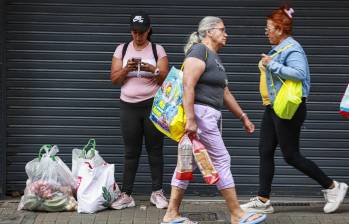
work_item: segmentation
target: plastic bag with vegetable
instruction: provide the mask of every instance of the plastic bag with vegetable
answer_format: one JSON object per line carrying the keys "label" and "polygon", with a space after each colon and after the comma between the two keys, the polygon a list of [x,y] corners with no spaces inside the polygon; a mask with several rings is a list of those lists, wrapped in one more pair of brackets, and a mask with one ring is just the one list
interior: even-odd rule
{"label": "plastic bag with vegetable", "polygon": [[27,163],[25,169],[28,176],[25,190],[18,207],[18,210],[22,210],[47,211],[51,212],[68,211],[76,210],[77,206],[77,203],[73,195],[73,190],[76,185],[70,170],[64,162],[56,155],[59,151],[57,146],[45,145],[40,148],[39,157]]}

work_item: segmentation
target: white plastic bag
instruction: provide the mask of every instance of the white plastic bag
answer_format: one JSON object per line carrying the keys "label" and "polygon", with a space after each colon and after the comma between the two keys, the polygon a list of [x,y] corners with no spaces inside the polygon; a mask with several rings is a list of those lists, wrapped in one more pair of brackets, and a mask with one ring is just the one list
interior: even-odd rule
{"label": "white plastic bag", "polygon": [[45,145],[40,148],[39,157],[27,163],[25,169],[28,176],[25,190],[18,207],[18,210],[25,209],[25,210],[48,211],[54,212],[65,211],[71,211],[76,210],[77,203],[73,196],[73,190],[76,185],[70,170],[62,160],[56,155],[59,151],[58,147],[54,144],[53,148],[51,145]]}
{"label": "white plastic bag", "polygon": [[94,148],[96,148],[96,144],[95,139],[90,139],[87,144],[86,144],[82,150],[76,148],[72,150],[72,171],[73,177],[77,182],[78,174],[78,173],[82,165],[86,162],[90,163],[93,167],[101,165],[105,163],[103,159],[99,154],[99,152]]}
{"label": "white plastic bag", "polygon": [[115,182],[114,171],[114,164],[109,164],[105,162],[96,149],[96,143],[94,139],[90,139],[83,149],[73,149],[72,160],[72,165],[73,175],[77,181],[76,192],[77,190],[78,210],[79,213],[93,213],[108,208],[111,204],[116,199],[120,192],[118,186]]}
{"label": "white plastic bag", "polygon": [[77,199],[78,201],[78,213],[94,213],[101,210],[108,208],[111,204],[117,197],[120,192],[119,188],[115,182],[114,175],[114,164],[105,163],[96,167],[92,167],[90,163],[86,162],[80,167],[78,174]]}

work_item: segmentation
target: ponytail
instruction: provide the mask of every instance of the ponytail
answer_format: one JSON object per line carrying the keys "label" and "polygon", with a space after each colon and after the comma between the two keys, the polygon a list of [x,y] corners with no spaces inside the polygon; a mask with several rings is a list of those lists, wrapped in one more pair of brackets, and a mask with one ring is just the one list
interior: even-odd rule
{"label": "ponytail", "polygon": [[184,54],[185,52],[185,56],[189,50],[193,45],[201,42],[201,40],[198,32],[196,31],[192,33],[189,37],[187,43],[184,48]]}

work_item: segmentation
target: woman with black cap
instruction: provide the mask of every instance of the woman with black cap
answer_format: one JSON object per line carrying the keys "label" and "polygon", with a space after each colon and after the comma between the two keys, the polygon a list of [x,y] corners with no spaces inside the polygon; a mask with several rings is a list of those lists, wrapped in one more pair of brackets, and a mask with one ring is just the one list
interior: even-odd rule
{"label": "woman with black cap", "polygon": [[121,209],[135,206],[135,202],[131,195],[142,149],[143,139],[144,138],[151,172],[152,184],[152,193],[149,201],[158,208],[166,208],[168,204],[162,189],[163,175],[163,134],[156,129],[149,119],[149,115],[152,107],[153,99],[158,89],[168,73],[168,60],[165,49],[160,45],[149,42],[152,30],[149,16],[143,12],[137,12],[130,17],[130,24],[132,39],[129,43],[120,44],[116,49],[112,59],[111,72],[111,80],[113,84],[117,84],[121,86],[120,101],[121,130],[125,147],[122,193],[112,205],[113,209]]}

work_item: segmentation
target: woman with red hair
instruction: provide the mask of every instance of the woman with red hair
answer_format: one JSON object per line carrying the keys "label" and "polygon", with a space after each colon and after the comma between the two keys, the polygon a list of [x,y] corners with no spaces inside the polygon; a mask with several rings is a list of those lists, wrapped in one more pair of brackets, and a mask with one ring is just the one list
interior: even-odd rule
{"label": "woman with red hair", "polygon": [[[325,197],[326,203],[324,207],[324,213],[330,213],[336,211],[344,199],[348,188],[347,184],[335,181],[330,178],[312,161],[302,156],[299,147],[300,135],[301,127],[306,117],[306,100],[309,94],[310,86],[310,76],[309,67],[306,55],[302,47],[291,35],[294,9],[284,6],[272,12],[267,18],[267,22],[265,30],[265,34],[268,38],[272,48],[268,54],[262,54],[259,64],[259,68],[261,72],[260,81],[260,91],[263,104],[265,108],[260,131],[259,150],[260,159],[259,176],[259,189],[257,197],[253,198],[247,203],[240,206],[245,211],[261,213],[273,213],[274,211],[270,201],[270,197],[272,181],[274,174],[274,155],[277,145],[279,145],[283,156],[286,162],[316,181],[324,188],[323,192]],[[273,110],[273,104],[280,89],[283,84],[282,80],[302,81],[302,101],[292,118],[288,120],[280,118]]]}

